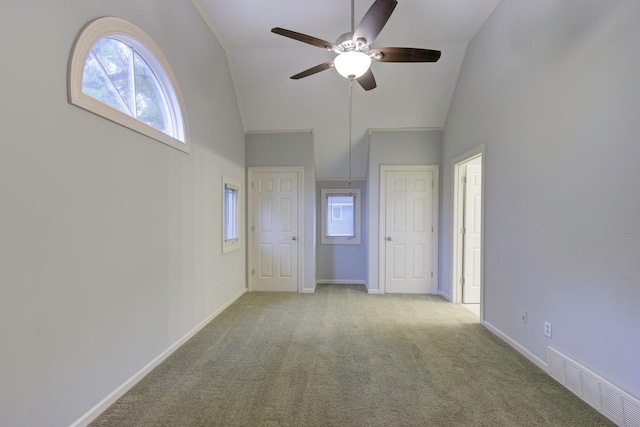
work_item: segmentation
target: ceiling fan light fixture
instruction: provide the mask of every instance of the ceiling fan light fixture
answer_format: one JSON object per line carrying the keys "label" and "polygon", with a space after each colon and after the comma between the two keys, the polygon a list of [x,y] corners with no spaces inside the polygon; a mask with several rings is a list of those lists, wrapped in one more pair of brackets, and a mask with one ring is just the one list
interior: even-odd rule
{"label": "ceiling fan light fixture", "polygon": [[370,66],[371,62],[371,58],[363,52],[351,51],[340,53],[334,60],[334,65],[339,74],[346,78],[352,79],[356,79],[366,73]]}

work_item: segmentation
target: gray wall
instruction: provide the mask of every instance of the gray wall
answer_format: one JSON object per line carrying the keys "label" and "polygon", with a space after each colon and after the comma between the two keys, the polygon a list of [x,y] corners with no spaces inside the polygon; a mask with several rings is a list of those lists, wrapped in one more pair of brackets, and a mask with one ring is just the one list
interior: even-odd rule
{"label": "gray wall", "polygon": [[[640,1],[597,2],[544,0],[534,2],[502,1],[468,49],[444,134],[443,176],[443,262],[441,288],[450,294],[451,270],[451,159],[472,148],[486,143],[485,170],[484,320],[545,362],[547,345],[560,350],[634,395],[640,397],[640,371],[638,361],[640,350],[640,224],[640,200],[638,196],[640,145],[640,54]],[[546,338],[542,332],[545,319],[553,323],[553,339]],[[528,310],[528,324],[520,323],[519,311]]]}
{"label": "gray wall", "polygon": [[295,166],[300,166],[304,168],[304,231],[305,235],[304,246],[304,292],[314,292],[316,272],[315,265],[315,221],[316,217],[315,196],[315,166],[313,133],[309,131],[300,131],[298,132],[268,133],[250,133],[246,135],[246,167]]}
{"label": "gray wall", "polygon": [[[0,426],[67,426],[75,421],[168,348],[245,290],[245,256],[242,250],[222,256],[221,180],[223,173],[244,183],[244,136],[225,55],[189,1],[115,0],[104,2],[14,0],[2,2],[0,50],[5,61],[0,82],[0,120],[2,133],[0,163],[0,341]],[[137,25],[153,39],[169,60],[185,99],[193,151],[188,155],[67,103],[66,70],[72,44],[83,25],[98,16],[119,16]]]}
{"label": "gray wall", "polygon": [[[367,253],[364,238],[360,244],[321,244],[321,238],[317,238],[317,282],[337,281],[349,283],[366,283],[366,263]],[[330,181],[317,181],[317,235],[321,236],[321,189],[361,189],[361,210],[362,216],[360,233],[367,233],[368,227],[364,213],[366,206],[365,180],[352,180],[350,187],[348,180],[334,180]]]}
{"label": "gray wall", "polygon": [[367,204],[368,216],[368,270],[367,285],[370,292],[374,292],[379,290],[378,266],[379,262],[379,203],[380,181],[380,165],[440,165],[442,154],[442,131],[370,131],[370,146],[368,162]]}

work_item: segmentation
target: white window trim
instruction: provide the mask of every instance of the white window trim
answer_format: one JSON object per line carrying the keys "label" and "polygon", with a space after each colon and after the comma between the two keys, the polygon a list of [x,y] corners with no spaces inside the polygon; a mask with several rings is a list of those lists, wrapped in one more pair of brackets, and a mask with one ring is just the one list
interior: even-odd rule
{"label": "white window trim", "polygon": [[[240,249],[242,246],[242,232],[243,228],[241,211],[242,213],[242,200],[243,196],[240,182],[224,175],[222,178],[222,252],[225,254]],[[225,213],[226,207],[225,187],[230,187],[237,190],[237,208],[236,213],[237,217],[236,219],[238,231],[237,239],[225,240],[225,231],[226,225],[225,221],[226,217]]]}
{"label": "white window trim", "polygon": [[[103,17],[89,22],[80,32],[74,43],[69,63],[68,76],[68,102],[79,107],[186,153],[190,153],[190,144],[187,133],[187,122],[183,99],[176,79],[166,58],[151,38],[136,26],[122,19],[113,17]],[[84,93],[82,84],[85,62],[90,51],[97,42],[106,37],[110,37],[121,40],[132,45],[142,56],[154,72],[168,99],[169,103],[173,106],[172,117],[176,127],[176,138],[166,134]],[[164,73],[157,73],[160,69]]]}
{"label": "white window trim", "polygon": [[[321,244],[361,244],[361,237],[362,233],[361,228],[361,189],[321,189]],[[327,195],[355,195],[354,205],[355,213],[355,237],[331,237],[327,236],[327,221],[328,217],[327,212]]]}

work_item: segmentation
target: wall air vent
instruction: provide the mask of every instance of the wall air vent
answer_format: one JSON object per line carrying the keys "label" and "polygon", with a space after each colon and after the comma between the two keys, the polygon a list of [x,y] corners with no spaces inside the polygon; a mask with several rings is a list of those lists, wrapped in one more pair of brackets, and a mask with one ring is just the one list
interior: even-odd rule
{"label": "wall air vent", "polygon": [[566,355],[548,346],[548,357],[549,375],[555,379],[605,416],[620,426],[625,427],[640,427],[640,401]]}

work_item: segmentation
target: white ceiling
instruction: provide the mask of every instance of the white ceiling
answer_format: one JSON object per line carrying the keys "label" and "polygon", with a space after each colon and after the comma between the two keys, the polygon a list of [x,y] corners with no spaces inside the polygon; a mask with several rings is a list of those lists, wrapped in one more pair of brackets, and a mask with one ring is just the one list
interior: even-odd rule
{"label": "white ceiling", "polygon": [[[227,54],[244,125],[246,132],[300,130],[313,129],[315,138],[317,179],[336,179],[349,177],[349,82],[332,69],[298,80],[290,80],[290,76],[333,58],[336,54],[269,32],[274,27],[281,27],[332,42],[351,29],[351,0],[192,0]],[[377,84],[377,89],[366,92],[355,82],[353,88],[352,178],[365,178],[368,143],[368,129],[443,129],[467,45],[501,0],[400,0],[393,13],[372,47],[412,47],[441,50],[441,59],[435,63],[373,63],[372,68]],[[355,22],[356,26],[374,0],[355,0]]]}

